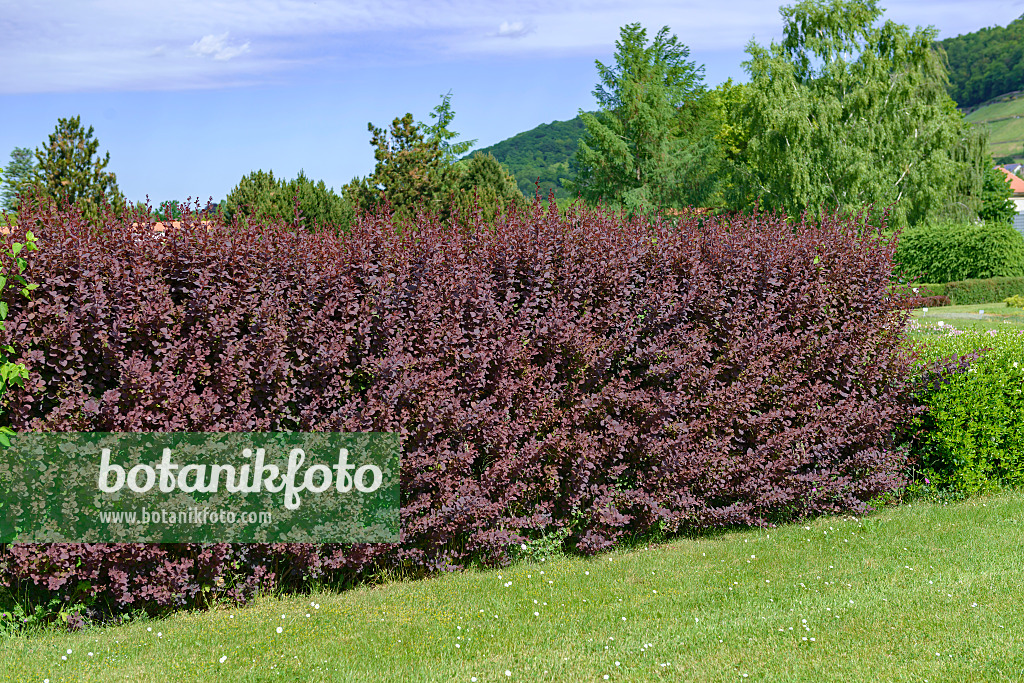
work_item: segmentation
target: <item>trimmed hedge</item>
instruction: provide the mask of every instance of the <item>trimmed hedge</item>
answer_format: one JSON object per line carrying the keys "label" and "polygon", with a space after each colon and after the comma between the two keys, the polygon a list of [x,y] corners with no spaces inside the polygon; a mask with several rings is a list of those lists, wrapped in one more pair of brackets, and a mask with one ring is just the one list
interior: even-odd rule
{"label": "trimmed hedge", "polygon": [[960,223],[926,224],[908,229],[899,236],[895,259],[903,268],[905,275],[912,279],[924,279],[941,283],[998,277],[1024,277],[1024,237],[1008,223],[991,222],[979,224]]}
{"label": "trimmed hedge", "polygon": [[945,292],[953,302],[954,305],[963,305],[1002,302],[1008,297],[1016,295],[1024,295],[1024,277],[999,277],[982,280],[967,280],[947,283]]}
{"label": "trimmed hedge", "polygon": [[951,300],[942,291],[932,285],[910,284],[901,284],[893,287],[893,294],[900,299],[902,309],[914,309],[926,307],[938,307],[951,305]]}
{"label": "trimmed hedge", "polygon": [[940,366],[922,372],[924,382],[918,398],[928,409],[913,431],[912,453],[920,469],[920,477],[929,479],[935,484],[969,493],[987,491],[1009,486],[1024,487],[1024,336],[1024,331],[955,331],[924,342],[919,360],[922,365],[939,362]]}
{"label": "trimmed hedge", "polygon": [[[998,277],[981,280],[972,280],[958,281],[941,284],[922,284],[902,285],[896,290],[908,298],[906,303],[912,308],[935,305],[968,305],[1000,302],[1012,296],[1024,296],[1024,277]],[[931,299],[945,296],[949,303],[941,304],[918,303],[917,299]],[[917,292],[912,291],[916,288]]]}
{"label": "trimmed hedge", "polygon": [[187,605],[223,595],[243,600],[257,585],[297,585],[315,575],[350,581],[382,568],[428,571],[506,562],[521,541],[564,535],[567,548],[590,554],[613,546],[629,534],[770,524],[809,514],[868,510],[867,501],[903,485],[906,459],[893,436],[912,416],[909,359],[902,353],[904,312],[891,287],[893,245],[837,218],[794,227],[783,217],[682,218],[677,226],[574,208],[561,216],[538,203],[468,228],[420,218],[415,230],[397,230],[386,216],[364,217],[346,234],[298,232],[282,224],[201,225],[193,214],[160,237],[137,215],[91,227],[72,213],[46,212],[21,217],[41,238],[27,275],[42,286],[30,302],[7,297],[11,315],[0,344],[13,343],[31,376],[7,397],[6,414],[17,431],[396,431],[403,438],[402,543],[355,546],[17,546],[0,550],[0,577],[5,584],[76,599],[85,595],[112,608]]}

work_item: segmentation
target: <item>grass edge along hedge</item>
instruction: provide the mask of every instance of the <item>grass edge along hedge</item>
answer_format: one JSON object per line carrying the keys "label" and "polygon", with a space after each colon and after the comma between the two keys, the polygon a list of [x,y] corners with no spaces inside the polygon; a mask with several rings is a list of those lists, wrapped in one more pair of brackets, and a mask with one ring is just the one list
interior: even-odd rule
{"label": "grass edge along hedge", "polygon": [[589,554],[612,547],[627,535],[777,523],[804,515],[866,510],[866,501],[903,485],[906,456],[893,437],[912,415],[900,303],[891,291],[892,245],[838,218],[794,226],[778,215],[681,222],[677,225],[574,208],[562,216],[535,203],[531,209],[500,215],[493,225],[447,225],[422,216],[413,230],[397,230],[386,216],[363,216],[347,235],[301,232],[279,224],[201,225],[195,215],[158,237],[140,216],[87,225],[73,212],[42,211],[20,217],[40,238],[27,275],[41,286],[31,301],[10,300],[9,324],[0,343],[14,343],[31,376],[8,397],[6,411],[16,431],[397,431],[403,436],[403,539],[399,545],[9,546],[0,550],[0,582],[20,591],[119,609],[161,609],[225,598],[243,600],[259,586],[298,586],[312,578],[355,579],[388,567],[430,573],[474,564],[503,565],[518,542],[562,536],[568,549]]}

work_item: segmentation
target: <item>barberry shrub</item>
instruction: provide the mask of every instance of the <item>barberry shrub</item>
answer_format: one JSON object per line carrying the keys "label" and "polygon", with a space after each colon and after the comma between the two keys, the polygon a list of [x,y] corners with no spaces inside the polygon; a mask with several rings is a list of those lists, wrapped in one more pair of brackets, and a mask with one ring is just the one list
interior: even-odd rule
{"label": "barberry shrub", "polygon": [[537,201],[527,211],[514,206],[491,221],[419,219],[415,231],[397,227],[385,214],[362,216],[348,233],[298,230],[284,223],[204,224],[187,211],[179,227],[154,235],[144,219],[108,217],[97,229],[72,212],[40,211],[21,218],[40,237],[27,274],[40,288],[31,300],[9,297],[9,319],[0,344],[12,344],[29,377],[8,395],[5,412],[16,431],[392,431],[402,435],[402,540],[399,544],[348,546],[11,546],[0,553],[2,580],[56,592],[84,591],[116,607],[190,604],[222,591],[238,598],[259,585],[295,585],[313,576],[350,580],[382,568],[429,571],[507,562],[517,545],[560,536],[568,549],[590,554],[613,546],[626,535],[777,523],[803,515],[865,510],[869,499],[901,486],[906,461],[893,436],[912,415],[900,296],[892,293],[892,244],[837,218],[793,225],[781,216],[682,218],[677,224],[581,208],[560,212]]}

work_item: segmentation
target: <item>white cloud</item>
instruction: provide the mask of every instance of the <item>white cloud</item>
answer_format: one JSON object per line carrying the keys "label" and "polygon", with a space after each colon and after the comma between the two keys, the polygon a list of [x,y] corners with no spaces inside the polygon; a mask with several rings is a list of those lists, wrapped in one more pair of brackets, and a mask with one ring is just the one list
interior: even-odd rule
{"label": "white cloud", "polygon": [[207,35],[202,38],[191,45],[190,49],[194,54],[205,57],[211,57],[216,60],[227,60],[242,54],[249,50],[250,43],[247,42],[241,45],[231,46],[227,45],[228,31],[220,35]]}
{"label": "white cloud", "polygon": [[534,27],[528,25],[523,22],[511,22],[504,21],[500,26],[497,33],[498,37],[520,38],[534,31]]}
{"label": "white cloud", "polygon": [[[652,32],[667,24],[698,60],[703,51],[740,51],[752,37],[762,44],[780,36],[782,23],[776,3],[748,0],[723,3],[706,0],[568,0],[557,3],[535,0],[215,0],[32,0],[0,0],[4,42],[0,83],[0,93],[166,88],[206,88],[283,79],[315,62],[356,70],[371,62],[376,66],[471,59],[484,55],[535,56],[576,53],[605,59],[612,53],[621,25],[639,21]],[[1007,0],[929,0],[886,0],[887,17],[912,25],[935,23],[942,37],[975,30],[984,25],[1006,24],[1021,13]]]}

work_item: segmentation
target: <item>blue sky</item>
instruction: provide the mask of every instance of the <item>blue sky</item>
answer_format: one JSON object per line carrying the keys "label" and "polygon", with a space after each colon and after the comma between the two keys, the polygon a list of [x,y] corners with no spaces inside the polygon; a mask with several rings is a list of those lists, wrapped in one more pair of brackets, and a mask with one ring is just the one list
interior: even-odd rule
{"label": "blue sky", "polygon": [[[744,0],[726,2],[565,0],[556,3],[531,0],[342,0],[174,0],[0,0],[0,163],[6,164],[13,147],[41,147],[59,118],[79,115],[111,157],[110,167],[128,199],[222,199],[243,175],[260,168],[290,179],[300,171],[337,189],[354,177],[372,173],[374,162],[366,123],[383,126],[407,111],[423,122],[445,92],[453,92],[454,129],[482,148],[542,123],[573,118],[580,108],[594,109],[595,58],[610,64],[621,25],[639,21],[653,34],[664,24],[691,50],[691,59],[706,66],[706,84],[713,86],[729,77],[743,81],[744,46],[752,39],[764,45],[782,35],[777,3]],[[934,25],[942,38],[1009,22],[1024,13],[1024,0],[987,0],[931,2],[883,1],[886,17],[911,26]]]}

